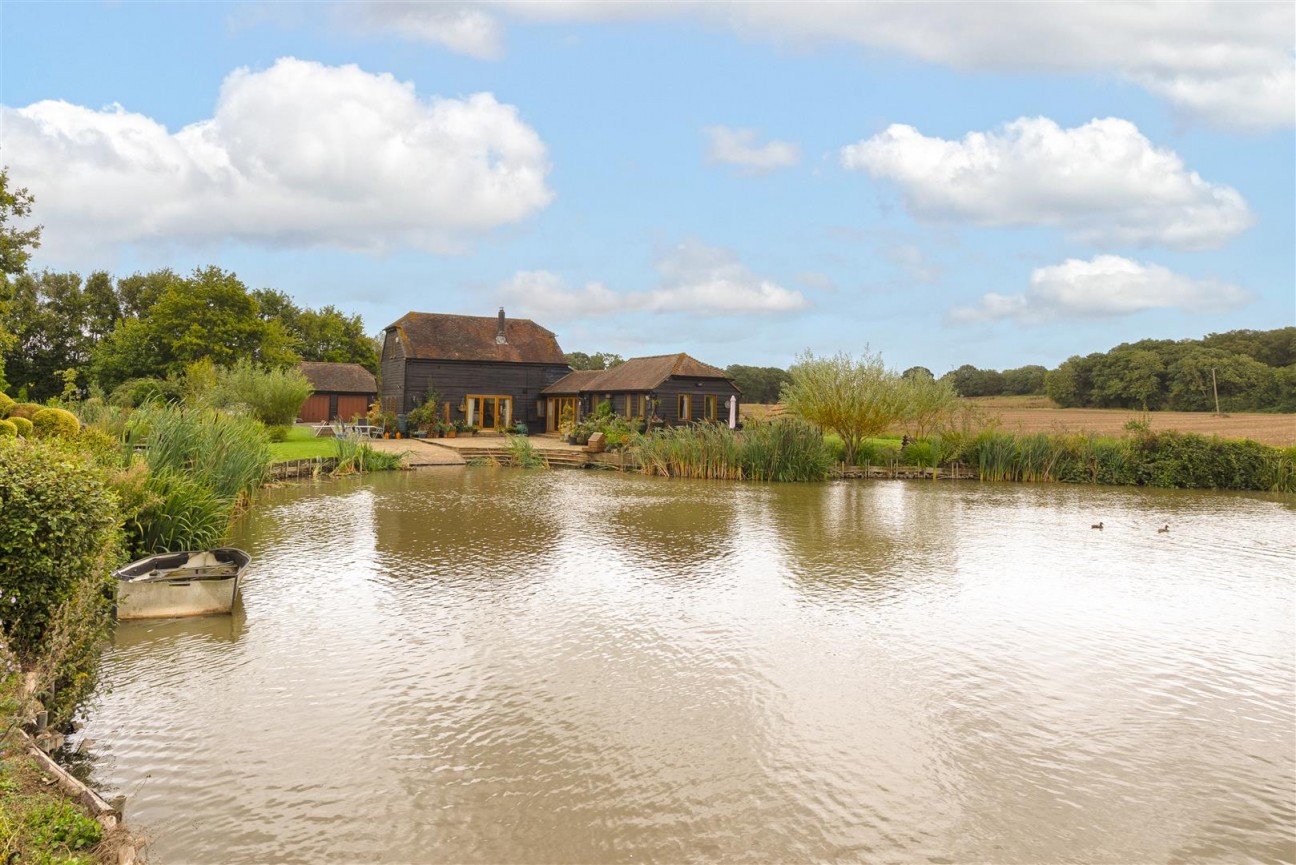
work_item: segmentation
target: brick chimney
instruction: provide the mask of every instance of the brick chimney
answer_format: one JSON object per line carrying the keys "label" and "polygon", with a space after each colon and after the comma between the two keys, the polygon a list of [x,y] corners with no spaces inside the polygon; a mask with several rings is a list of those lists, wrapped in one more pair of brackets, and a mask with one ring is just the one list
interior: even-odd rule
{"label": "brick chimney", "polygon": [[496,344],[507,344],[505,333],[505,309],[501,307],[498,314],[498,324],[496,338]]}

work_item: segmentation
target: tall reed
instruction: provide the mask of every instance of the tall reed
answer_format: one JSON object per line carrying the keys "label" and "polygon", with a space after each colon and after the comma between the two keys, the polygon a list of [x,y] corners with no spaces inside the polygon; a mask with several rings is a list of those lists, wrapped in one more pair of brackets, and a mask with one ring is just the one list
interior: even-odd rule
{"label": "tall reed", "polygon": [[739,438],[739,463],[744,475],[751,480],[788,482],[822,480],[829,476],[835,456],[817,428],[793,417],[770,422],[753,421],[746,424]]}
{"label": "tall reed", "polygon": [[402,461],[402,454],[384,452],[375,450],[370,444],[344,437],[334,439],[337,462],[332,474],[337,475],[399,469]]}
{"label": "tall reed", "polygon": [[150,404],[134,412],[127,430],[128,446],[144,445],[148,466],[155,472],[170,470],[200,479],[219,495],[239,505],[246,503],[265,479],[271,459],[268,438],[263,426],[253,418],[229,414],[211,409],[198,410],[169,405]]}
{"label": "tall reed", "polygon": [[507,436],[505,447],[509,455],[510,461],[513,466],[523,468],[550,468],[544,456],[537,452],[530,440],[526,436],[514,435]]}
{"label": "tall reed", "polygon": [[[253,494],[266,478],[271,458],[265,430],[257,420],[209,409],[189,409],[181,406],[150,403],[134,411],[122,426],[122,464],[111,479],[121,502],[130,553],[134,556],[213,546],[224,538],[235,516],[249,503]],[[114,418],[105,418],[111,430]]]}
{"label": "tall reed", "polygon": [[828,476],[833,460],[832,452],[817,429],[794,418],[764,423],[751,423],[738,435],[726,427],[706,424],[668,428],[648,435],[637,435],[630,441],[629,450],[646,474],[674,477],[714,480],[800,481],[821,480]]}
{"label": "tall reed", "polygon": [[739,449],[736,437],[727,429],[709,425],[673,427],[634,437],[628,447],[640,464],[644,473],[669,477],[740,480],[744,477],[738,459]]}

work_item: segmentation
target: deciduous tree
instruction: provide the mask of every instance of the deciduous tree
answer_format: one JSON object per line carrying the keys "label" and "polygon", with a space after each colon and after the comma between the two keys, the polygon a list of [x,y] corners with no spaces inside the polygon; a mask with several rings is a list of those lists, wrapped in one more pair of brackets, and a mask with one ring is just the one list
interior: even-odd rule
{"label": "deciduous tree", "polygon": [[810,423],[837,433],[844,442],[846,462],[853,465],[859,446],[865,439],[882,433],[902,418],[906,409],[900,374],[886,367],[880,354],[866,352],[857,358],[845,353],[819,359],[807,350],[788,370],[790,379],[783,389],[782,399],[791,411]]}

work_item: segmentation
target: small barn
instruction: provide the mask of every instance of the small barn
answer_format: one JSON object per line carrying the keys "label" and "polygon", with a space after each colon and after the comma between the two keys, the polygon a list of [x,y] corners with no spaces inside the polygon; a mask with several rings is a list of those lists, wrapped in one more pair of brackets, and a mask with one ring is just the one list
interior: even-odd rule
{"label": "small barn", "polygon": [[361,365],[353,363],[303,362],[297,367],[312,384],[314,392],[303,404],[299,412],[299,421],[309,423],[328,422],[337,419],[349,422],[357,416],[366,415],[370,404],[377,400],[378,390],[375,376]]}
{"label": "small barn", "polygon": [[614,412],[629,417],[658,417],[667,425],[707,422],[728,424],[731,415],[736,419],[741,391],[723,370],[699,361],[685,353],[632,358],[610,369],[599,371],[575,371],[544,389],[542,395],[546,401],[546,431],[554,431],[568,418],[575,420],[592,411],[603,401],[610,402]]}

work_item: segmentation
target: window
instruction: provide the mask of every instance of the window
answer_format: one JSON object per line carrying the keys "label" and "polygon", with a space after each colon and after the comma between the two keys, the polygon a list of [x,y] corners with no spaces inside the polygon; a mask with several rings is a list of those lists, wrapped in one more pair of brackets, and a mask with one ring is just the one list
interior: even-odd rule
{"label": "window", "polygon": [[703,416],[705,420],[712,422],[717,421],[717,397],[714,395],[704,395],[704,411]]}
{"label": "window", "polygon": [[627,394],[624,398],[624,417],[646,417],[645,396],[641,394]]}
{"label": "window", "polygon": [[687,422],[691,420],[691,395],[682,393],[677,395],[677,414],[679,422]]}

